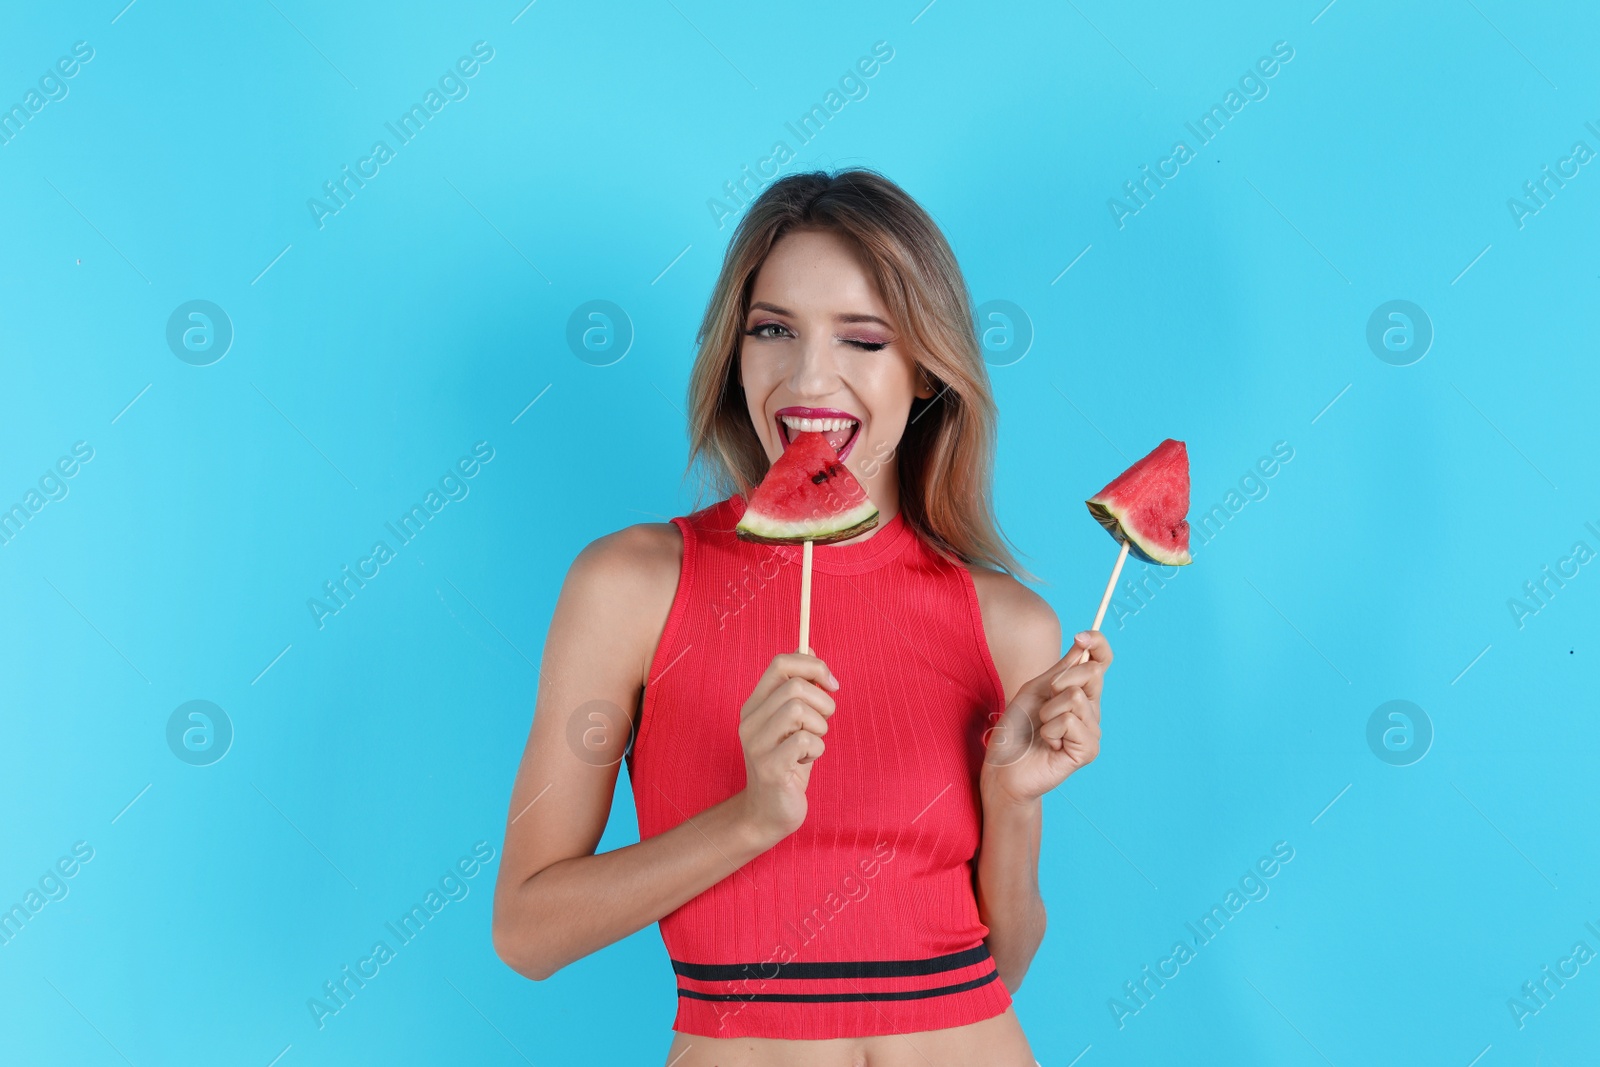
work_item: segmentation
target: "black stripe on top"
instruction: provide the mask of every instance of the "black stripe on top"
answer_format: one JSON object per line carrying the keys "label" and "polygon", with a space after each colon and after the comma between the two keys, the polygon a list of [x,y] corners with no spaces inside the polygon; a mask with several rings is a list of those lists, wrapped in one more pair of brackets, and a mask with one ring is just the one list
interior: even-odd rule
{"label": "black stripe on top", "polygon": [[[986,945],[982,942],[970,949],[922,960],[758,963],[740,964],[698,964],[672,960],[672,967],[679,976],[700,981],[720,981],[800,979],[885,978],[926,975],[970,966],[991,957]],[[688,994],[707,998],[704,994]],[[804,995],[798,999],[811,999]]]}
{"label": "black stripe on top", "polygon": [[998,978],[997,970],[972,980],[956,984],[934,988],[902,991],[859,992],[812,994],[777,993],[771,994],[713,994],[679,988],[678,993],[680,997],[712,1001],[781,1002],[846,1002],[912,1000],[952,994],[980,987]]}

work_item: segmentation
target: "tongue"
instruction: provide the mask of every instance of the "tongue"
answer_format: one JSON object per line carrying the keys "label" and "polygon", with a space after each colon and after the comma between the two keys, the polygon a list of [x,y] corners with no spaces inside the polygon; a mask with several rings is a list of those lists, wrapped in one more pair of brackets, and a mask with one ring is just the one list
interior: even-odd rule
{"label": "tongue", "polygon": [[818,431],[788,431],[791,445],[808,436],[815,436],[820,437],[837,453],[848,443],[857,427],[853,425],[842,430]]}
{"label": "tongue", "polygon": [[823,431],[824,438],[836,453],[850,440],[855,428],[851,426],[841,430]]}

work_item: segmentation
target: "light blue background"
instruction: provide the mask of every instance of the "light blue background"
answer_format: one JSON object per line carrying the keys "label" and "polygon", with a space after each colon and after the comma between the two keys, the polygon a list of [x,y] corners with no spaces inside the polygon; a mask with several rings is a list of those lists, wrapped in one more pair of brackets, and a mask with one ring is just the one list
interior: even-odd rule
{"label": "light blue background", "polygon": [[[112,2],[8,7],[0,36],[0,102],[15,103],[80,39],[95,57],[1,150],[0,505],[10,506],[79,440],[95,455],[0,551],[5,624],[0,905],[20,899],[79,840],[95,855],[0,953],[0,1062],[93,1064],[662,1063],[675,998],[666,956],[652,927],[535,985],[500,964],[489,945],[489,909],[510,784],[531,717],[536,663],[562,575],[583,544],[622,525],[685,512],[683,396],[695,330],[727,240],[706,203],[784,138],[806,166],[872,165],[904,185],[945,227],[977,301],[1012,300],[1035,331],[1027,357],[991,371],[1002,414],[997,507],[1069,632],[1087,624],[1115,551],[1081,500],[1167,435],[1189,442],[1197,517],[1283,440],[1295,454],[1178,577],[1117,628],[1101,759],[1047,799],[1042,875],[1051,928],[1016,1003],[1041,1064],[1561,1064],[1593,1059],[1600,965],[1592,962],[1519,1030],[1506,1001],[1600,925],[1595,695],[1600,564],[1589,563],[1520,627],[1506,602],[1600,526],[1594,471],[1600,163],[1589,163],[1520,228],[1506,203],[1581,140],[1600,151],[1599,17],[1591,5],[1473,0],[1212,5],[983,4],[475,3],[436,6]],[[320,1032],[305,1004],[480,840],[497,859]],[[481,440],[495,458],[320,631],[305,604]],[[1257,900],[1119,1030],[1108,1004],[1280,840],[1296,851]],[[306,205],[479,40],[495,58],[321,230]],[[164,338],[172,310],[196,298],[224,307],[236,334],[224,359],[203,368],[176,359]],[[189,767],[166,746],[168,715],[193,698],[225,708],[236,735],[220,763]],[[636,336],[625,359],[598,368],[567,348],[567,316],[591,298],[624,307]],[[1421,305],[1436,334],[1420,362],[1394,367],[1367,347],[1368,316],[1393,298]],[[1400,698],[1424,708],[1436,736],[1421,762],[1391,767],[1365,740],[1373,709]],[[1280,40],[1295,54],[1207,147],[1184,130]],[[894,56],[806,147],[784,130],[880,40]],[[1106,203],[1182,138],[1198,155],[1119,230]],[[637,839],[624,786],[602,848]]]}

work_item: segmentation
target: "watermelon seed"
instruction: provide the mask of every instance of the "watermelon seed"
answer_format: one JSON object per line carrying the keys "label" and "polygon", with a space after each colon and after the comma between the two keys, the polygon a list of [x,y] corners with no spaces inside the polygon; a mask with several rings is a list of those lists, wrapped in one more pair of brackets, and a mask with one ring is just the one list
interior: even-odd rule
{"label": "watermelon seed", "polygon": [[821,485],[824,481],[837,475],[841,469],[841,465],[836,462],[832,462],[811,476],[811,481],[815,484]]}

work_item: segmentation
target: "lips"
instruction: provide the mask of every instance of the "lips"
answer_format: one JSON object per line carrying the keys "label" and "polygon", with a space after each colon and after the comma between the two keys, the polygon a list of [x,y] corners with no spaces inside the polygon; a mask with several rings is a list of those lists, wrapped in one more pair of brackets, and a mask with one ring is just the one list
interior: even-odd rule
{"label": "lips", "polygon": [[861,421],[858,417],[839,409],[792,406],[780,409],[775,415],[779,438],[785,449],[791,443],[793,434],[801,432],[820,432],[842,460],[849,454],[858,435]]}

